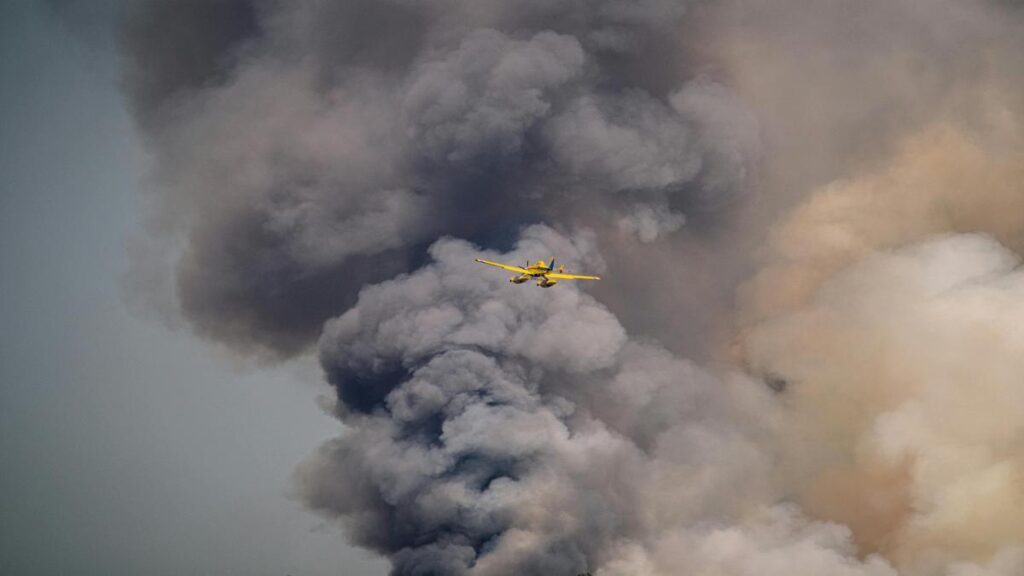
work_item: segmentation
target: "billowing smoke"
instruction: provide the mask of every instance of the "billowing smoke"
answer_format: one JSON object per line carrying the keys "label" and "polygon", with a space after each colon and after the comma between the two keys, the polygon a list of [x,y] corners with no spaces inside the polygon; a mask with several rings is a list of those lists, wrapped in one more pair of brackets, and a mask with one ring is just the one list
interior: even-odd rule
{"label": "billowing smoke", "polygon": [[158,161],[152,181],[162,192],[161,227],[185,240],[175,279],[180,307],[199,333],[242,350],[276,357],[297,353],[316,340],[324,320],[351,307],[360,287],[420,266],[432,241],[449,234],[491,246],[511,246],[522,224],[550,221],[567,230],[586,224],[647,243],[680,229],[689,210],[691,220],[723,212],[743,193],[756,143],[756,125],[737,97],[707,74],[686,65],[685,35],[679,33],[689,7],[676,1],[621,2],[418,2],[365,0],[336,3],[153,2],[132,4],[125,18],[126,86]]}
{"label": "billowing smoke", "polygon": [[[485,255],[463,241],[443,240],[431,247],[432,262],[410,275],[363,289],[355,306],[326,325],[320,344],[322,364],[339,391],[339,412],[357,431],[325,447],[299,474],[313,507],[352,518],[355,539],[392,556],[398,573],[554,574],[595,568],[612,547],[654,531],[668,518],[711,519],[739,514],[770,490],[765,478],[771,464],[757,444],[768,392],[757,387],[732,391],[708,373],[652,343],[631,342],[617,319],[595,300],[573,289],[510,291],[504,275],[480,274],[472,258]],[[540,226],[527,228],[514,250],[502,257],[521,260],[546,249],[565,255],[568,263],[586,262],[587,240],[572,242]],[[654,495],[667,493],[676,482],[687,495],[670,515]]]}
{"label": "billowing smoke", "polygon": [[[317,351],[345,431],[319,449],[296,472],[298,492],[311,509],[343,524],[352,541],[389,557],[395,574],[671,575],[1006,576],[1024,574],[1024,345],[1020,331],[1024,283],[1016,267],[1024,246],[1023,21],[1013,4],[971,0],[809,0],[701,2],[665,0],[190,2],[151,0],[127,5],[123,25],[124,87],[155,164],[149,180],[153,236],[138,246],[136,281],[177,309],[198,334],[240,353],[271,361]],[[519,262],[555,256],[572,270],[601,273],[597,285],[515,286],[474,258]]]}
{"label": "billowing smoke", "polygon": [[[778,437],[787,493],[808,515],[847,526],[861,554],[879,553],[904,575],[1024,574],[1024,462],[1022,416],[1019,259],[1024,250],[1024,134],[1022,130],[1024,71],[1014,64],[1021,49],[1021,14],[1005,4],[965,2],[902,3],[871,13],[858,13],[849,28],[874,41],[838,36],[824,56],[794,60],[814,66],[842,57],[850,73],[816,70],[818,101],[824,125],[847,136],[822,140],[849,148],[817,153],[825,164],[848,164],[832,176],[815,166],[801,172],[798,158],[777,159],[785,183],[803,182],[804,196],[768,233],[758,272],[738,289],[734,356],[750,369],[785,387],[786,416]],[[739,67],[765,61],[786,77],[796,73],[790,63],[737,51],[732,57]],[[865,107],[884,107],[876,115],[888,125],[864,130],[846,124],[863,116]],[[784,42],[807,46],[820,32],[789,23],[779,25],[797,34]],[[843,88],[850,79],[877,83],[871,88],[844,95]],[[749,89],[780,102],[762,79]],[[878,38],[888,41],[889,58],[876,57]],[[848,42],[863,48],[858,53],[834,47]]]}

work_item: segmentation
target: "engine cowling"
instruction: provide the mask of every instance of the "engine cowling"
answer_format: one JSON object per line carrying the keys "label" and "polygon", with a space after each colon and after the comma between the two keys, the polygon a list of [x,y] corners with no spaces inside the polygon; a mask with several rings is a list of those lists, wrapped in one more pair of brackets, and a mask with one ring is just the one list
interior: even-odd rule
{"label": "engine cowling", "polygon": [[544,278],[538,281],[537,286],[545,288],[551,287],[557,284],[559,282],[556,280]]}

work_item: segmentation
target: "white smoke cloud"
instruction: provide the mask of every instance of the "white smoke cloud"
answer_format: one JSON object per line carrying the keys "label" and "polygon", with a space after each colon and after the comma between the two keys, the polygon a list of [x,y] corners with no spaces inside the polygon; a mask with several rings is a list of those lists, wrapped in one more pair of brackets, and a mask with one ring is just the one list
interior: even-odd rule
{"label": "white smoke cloud", "polygon": [[1017,401],[1024,392],[1019,379],[1022,341],[1018,327],[1024,277],[1016,270],[1017,258],[991,239],[975,236],[952,236],[865,260],[828,281],[805,308],[757,327],[748,340],[752,359],[759,368],[786,377],[798,433],[817,435],[809,452],[797,457],[809,481],[829,481],[830,473],[874,475],[905,467],[907,472],[877,495],[860,493],[880,488],[867,484],[848,495],[860,501],[874,497],[908,500],[899,517],[883,526],[864,525],[866,529],[887,531],[885,551],[914,573],[919,573],[918,561],[931,557],[962,561],[987,559],[1005,547],[1018,546],[1024,533],[1024,494],[1020,481],[1024,460],[1018,441],[1024,432],[1024,404]]}

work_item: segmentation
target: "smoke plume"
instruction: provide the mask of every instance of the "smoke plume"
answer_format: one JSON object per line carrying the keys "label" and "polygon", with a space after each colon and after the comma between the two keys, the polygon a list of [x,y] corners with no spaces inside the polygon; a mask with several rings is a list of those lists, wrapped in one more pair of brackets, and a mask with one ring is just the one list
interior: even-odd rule
{"label": "smoke plume", "polygon": [[[1024,573],[1024,322],[1024,281],[1017,267],[1024,248],[1024,116],[1021,15],[1014,4],[980,0],[744,1],[611,0],[256,2],[147,2],[129,3],[123,14],[124,91],[155,163],[146,184],[152,236],[135,246],[137,282],[179,312],[199,336],[266,362],[315,352],[336,395],[331,411],[345,426],[296,470],[297,490],[308,507],[344,526],[351,541],[387,556],[396,575],[669,575],[1008,576]],[[516,263],[555,256],[570,269],[602,274],[597,285],[515,286],[475,257]]]}

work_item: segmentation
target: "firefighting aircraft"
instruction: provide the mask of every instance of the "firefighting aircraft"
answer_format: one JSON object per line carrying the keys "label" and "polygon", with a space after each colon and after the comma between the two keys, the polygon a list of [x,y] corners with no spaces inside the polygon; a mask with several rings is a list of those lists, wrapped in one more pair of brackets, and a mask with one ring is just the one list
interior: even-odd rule
{"label": "firefighting aircraft", "polygon": [[474,261],[517,273],[508,280],[512,283],[520,284],[534,278],[538,278],[537,286],[548,288],[557,284],[559,280],[599,280],[600,278],[596,276],[568,274],[564,272],[564,266],[555,267],[555,259],[553,256],[549,265],[543,259],[531,265],[527,262],[524,267],[509,265],[481,259],[476,259]]}

